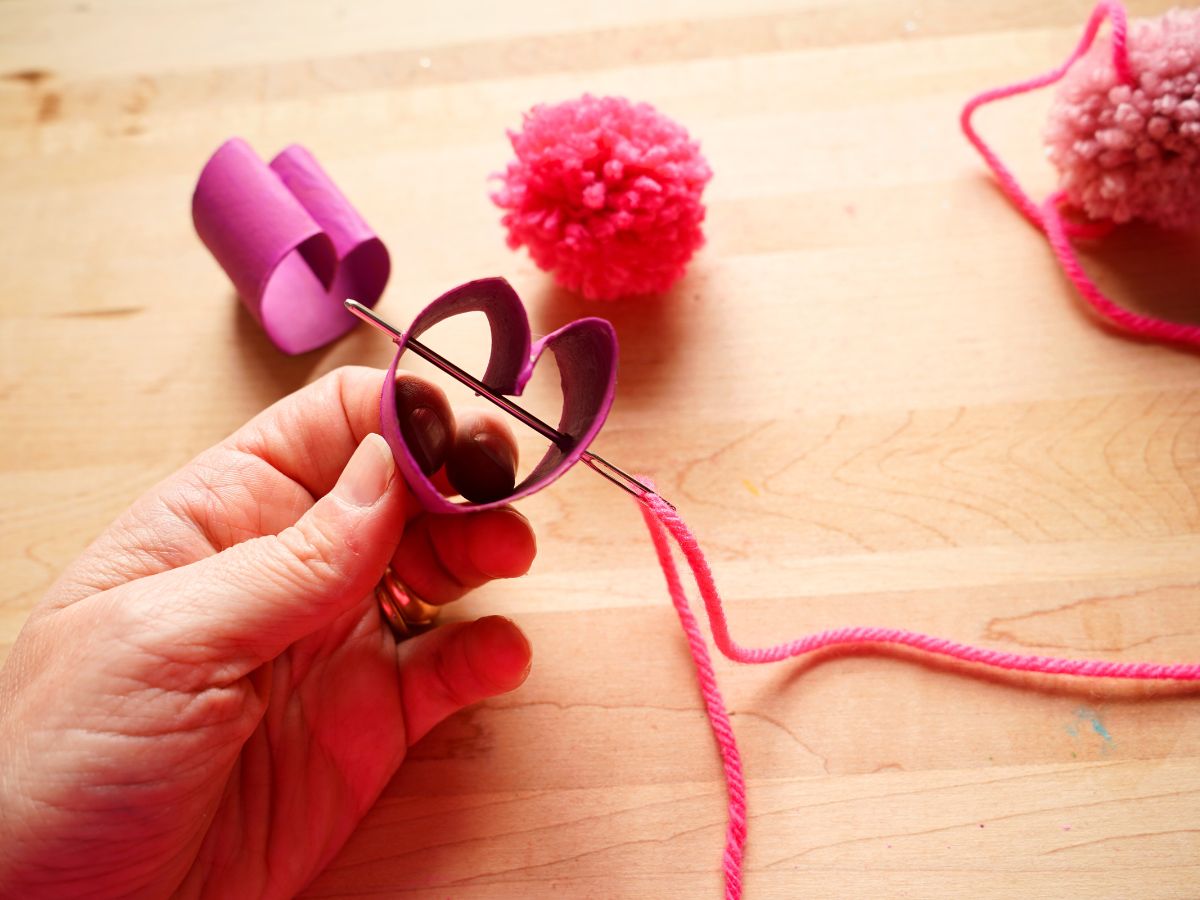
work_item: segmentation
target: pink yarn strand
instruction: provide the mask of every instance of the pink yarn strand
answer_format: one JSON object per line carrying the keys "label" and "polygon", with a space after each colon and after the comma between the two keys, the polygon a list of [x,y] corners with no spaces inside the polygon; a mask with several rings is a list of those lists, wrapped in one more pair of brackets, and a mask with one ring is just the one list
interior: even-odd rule
{"label": "pink yarn strand", "polygon": [[692,613],[667,537],[671,537],[679,547],[695,579],[716,646],[729,660],[753,664],[774,662],[835,646],[874,647],[894,645],[997,669],[1089,678],[1166,681],[1200,681],[1200,663],[1173,664],[1070,659],[1020,654],[979,647],[901,629],[857,626],[818,632],[785,643],[762,648],[744,648],[732,638],[718,588],[696,538],[673,507],[656,494],[646,494],[638,499],[671,597],[686,636],[725,775],[728,798],[726,844],[722,862],[726,900],[738,900],[742,895],[744,853],[748,830],[744,772],[729,714],[719,689],[713,664],[697,619]]}
{"label": "pink yarn strand", "polygon": [[[967,139],[977,150],[993,172],[1005,194],[1031,222],[1041,229],[1044,225],[1041,207],[1027,195],[1013,174],[994,151],[979,135],[972,122],[972,116],[977,109],[994,101],[1030,92],[1060,81],[1074,63],[1089,50],[1106,18],[1111,19],[1113,62],[1119,79],[1128,85],[1134,82],[1129,66],[1127,50],[1127,21],[1124,9],[1120,4],[1111,0],[1102,0],[1093,11],[1078,45],[1064,63],[1052,70],[1039,76],[982,92],[967,102],[960,115],[960,126]],[[1111,227],[1106,224],[1073,226],[1072,236],[1095,237],[1103,235]]]}
{"label": "pink yarn strand", "polygon": [[1106,296],[1084,270],[1069,238],[1067,226],[1059,210],[1064,196],[1061,191],[1050,196],[1041,208],[1043,229],[1064,273],[1074,285],[1084,299],[1099,316],[1121,330],[1142,337],[1192,346],[1200,346],[1200,327],[1140,314],[1122,307]]}
{"label": "pink yarn strand", "polygon": [[669,546],[666,532],[660,522],[658,508],[652,504],[652,499],[662,503],[661,498],[647,494],[642,509],[672,600],[688,642],[709,721],[720,753],[727,788],[728,804],[726,842],[723,858],[726,900],[738,900],[742,893],[742,872],[745,840],[747,835],[745,785],[741,759],[730,719],[717,682],[715,670],[700,626],[691,609]]}

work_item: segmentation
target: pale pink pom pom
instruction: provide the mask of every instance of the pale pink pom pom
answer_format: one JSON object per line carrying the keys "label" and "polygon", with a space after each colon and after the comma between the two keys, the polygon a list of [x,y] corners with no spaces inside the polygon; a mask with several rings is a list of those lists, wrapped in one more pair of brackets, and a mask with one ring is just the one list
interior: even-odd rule
{"label": "pale pink pom pom", "polygon": [[1171,11],[1157,19],[1132,23],[1128,43],[1129,68],[1135,84],[1122,84],[1113,65],[1111,43],[1099,40],[1065,77],[1052,109],[1045,138],[1049,159],[1060,169],[1060,185],[1070,202],[1093,219],[1123,223],[1137,218],[1168,228],[1185,228],[1200,223],[1200,9]]}
{"label": "pale pink pom pom", "polygon": [[503,175],[503,185],[491,198],[503,209],[509,247],[526,246],[537,266],[552,273],[560,284],[593,300],[663,292],[683,274],[686,263],[704,242],[701,226],[705,212],[700,195],[712,174],[698,146],[685,129],[648,105],[621,98],[585,96],[555,105],[538,105],[524,115],[522,131],[508,133],[516,156]]}

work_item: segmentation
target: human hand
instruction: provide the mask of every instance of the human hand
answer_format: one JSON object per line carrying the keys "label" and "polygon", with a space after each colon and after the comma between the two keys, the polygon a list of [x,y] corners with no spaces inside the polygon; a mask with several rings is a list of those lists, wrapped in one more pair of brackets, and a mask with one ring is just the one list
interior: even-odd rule
{"label": "human hand", "polygon": [[[492,579],[523,575],[534,558],[535,540],[526,519],[510,508],[459,516],[430,516],[417,507],[377,430],[380,370],[346,367],[279,402],[143,496],[72,564],[32,613],[0,674],[0,896],[292,896],[330,861],[398,768],[407,748],[443,718],[470,703],[517,688],[529,671],[530,646],[515,625],[500,616],[442,626],[397,645],[381,619],[372,591],[388,565],[421,599],[443,604]],[[440,390],[411,376],[401,376],[398,394],[406,435],[426,470],[475,500],[504,495],[514,479],[517,446],[504,423],[475,412],[455,417]]]}

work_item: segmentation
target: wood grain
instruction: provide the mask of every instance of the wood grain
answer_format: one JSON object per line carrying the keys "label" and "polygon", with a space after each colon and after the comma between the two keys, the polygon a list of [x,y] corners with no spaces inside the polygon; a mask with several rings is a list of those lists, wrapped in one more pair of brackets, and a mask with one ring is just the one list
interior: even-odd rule
{"label": "wood grain", "polygon": [[[189,193],[206,155],[232,133],[269,155],[291,141],[307,144],[391,246],[396,272],[380,309],[401,322],[429,297],[471,276],[505,274],[526,298],[538,333],[597,311],[613,320],[623,341],[620,397],[597,449],[625,467],[653,474],[708,548],[739,639],[753,644],[847,623],[904,626],[1000,648],[1113,659],[1185,660],[1200,657],[1200,364],[1194,354],[1120,339],[1090,322],[1037,234],[1006,205],[957,131],[957,109],[972,92],[1056,65],[1074,42],[1090,3],[707,0],[573,4],[531,0],[502,4],[173,3],[7,0],[0,7],[0,206],[6,240],[0,278],[0,655],[57,571],[137,494],[275,399],[343,363],[386,364],[388,346],[365,332],[298,360],[279,357],[251,323],[189,226]],[[718,663],[746,760],[752,814],[747,897],[1200,898],[1200,697],[1180,688],[1086,686],[1031,678],[995,678],[902,655],[833,657],[758,670]],[[589,472],[576,471],[523,506],[540,531],[540,559],[528,578],[480,590],[459,612],[512,614],[532,635],[538,660],[524,689],[461,715],[426,738],[310,897],[717,897],[724,804],[718,766],[677,625],[634,506]],[[709,189],[709,244],[668,297],[593,306],[559,291],[523,257],[505,250],[485,179],[508,159],[504,133],[532,103],[590,91],[649,99],[698,135],[717,175]],[[1196,236],[1168,238],[1131,228],[1096,250],[1088,264],[1125,304],[1195,320]],[[1037,145],[1047,96],[986,111],[980,123],[1035,193],[1053,184]],[[480,323],[449,324],[436,338],[469,364],[485,351]],[[538,375],[530,405],[553,416],[553,373]],[[1136,15],[1165,9],[1158,1],[1131,4]]]}

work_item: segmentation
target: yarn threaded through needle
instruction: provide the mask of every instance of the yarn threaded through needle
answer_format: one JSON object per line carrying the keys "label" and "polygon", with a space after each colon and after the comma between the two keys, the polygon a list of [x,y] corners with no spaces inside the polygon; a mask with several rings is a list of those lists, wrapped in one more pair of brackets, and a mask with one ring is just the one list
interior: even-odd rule
{"label": "yarn threaded through needle", "polygon": [[678,545],[699,590],[715,645],[731,661],[750,664],[774,662],[837,646],[876,648],[888,645],[901,646],[995,669],[1087,678],[1163,681],[1200,681],[1200,663],[1172,664],[1069,659],[1012,653],[969,645],[902,629],[856,626],[819,632],[769,647],[747,648],[733,640],[717,585],[699,543],[676,509],[655,493],[646,493],[638,498],[670,595],[685,634],[724,771],[728,797],[726,840],[722,863],[726,900],[737,900],[742,896],[744,855],[748,829],[744,772],[735,736],[703,632],[687,598],[668,537]]}

